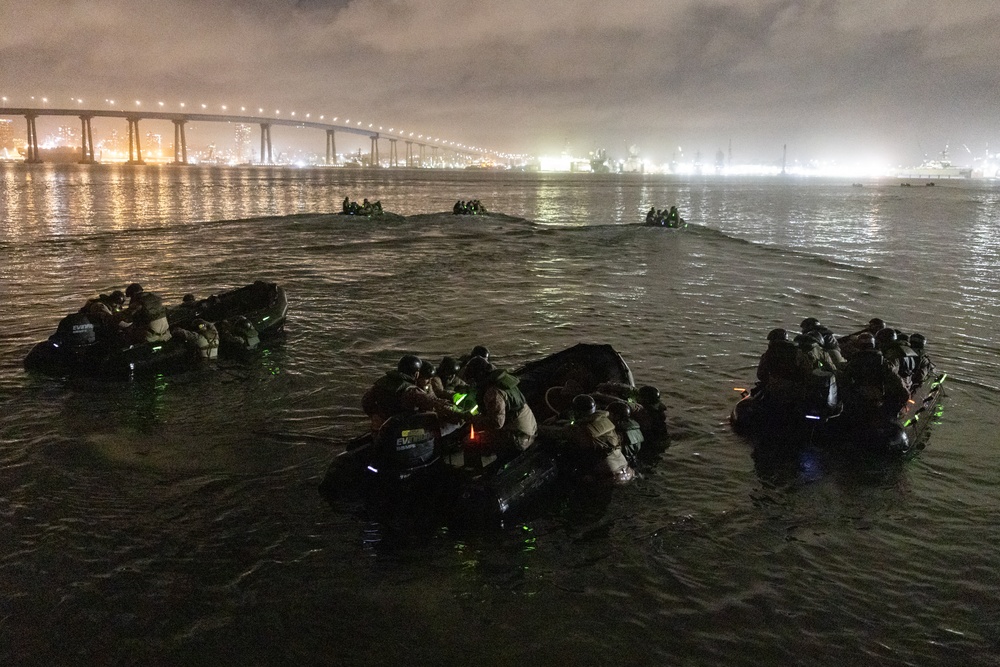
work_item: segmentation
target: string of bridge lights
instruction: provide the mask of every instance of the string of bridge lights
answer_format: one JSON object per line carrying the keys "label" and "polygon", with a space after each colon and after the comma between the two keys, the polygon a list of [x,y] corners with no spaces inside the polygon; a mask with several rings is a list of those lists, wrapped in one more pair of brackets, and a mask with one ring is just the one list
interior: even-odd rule
{"label": "string of bridge lights", "polygon": [[[414,138],[443,146],[452,147],[466,151],[490,154],[502,159],[526,159],[528,155],[503,153],[494,150],[464,144],[415,132],[408,133],[404,130],[391,127],[386,130],[380,125],[376,127],[375,123],[368,123],[366,127],[363,121],[355,120],[353,126],[380,132],[384,131],[404,139]],[[314,117],[311,112],[299,116],[296,111],[292,111],[287,114],[292,118],[314,121],[326,121],[331,124],[338,123],[351,127],[352,121],[348,117],[340,121],[340,117],[323,114]],[[207,113],[219,108],[224,112],[230,112],[230,106],[226,104],[214,106],[204,103],[189,106],[186,102],[176,103],[181,110],[187,111],[199,109]],[[104,103],[111,107],[116,107],[120,111],[125,111],[121,100],[105,98]],[[30,96],[32,103],[49,104],[49,97],[43,97]],[[70,96],[70,101],[77,105],[84,105],[84,99]],[[157,101],[154,107],[164,111],[168,105],[163,101]],[[3,107],[8,106],[9,97],[0,95]],[[144,105],[141,100],[134,100],[134,106],[139,109]],[[248,113],[248,106],[242,105],[238,107],[241,113]],[[265,107],[257,107],[257,114],[261,116],[265,113]],[[278,109],[273,112],[275,117],[281,116],[282,110]],[[253,116],[252,106],[249,112]],[[231,111],[235,112],[236,106]]]}

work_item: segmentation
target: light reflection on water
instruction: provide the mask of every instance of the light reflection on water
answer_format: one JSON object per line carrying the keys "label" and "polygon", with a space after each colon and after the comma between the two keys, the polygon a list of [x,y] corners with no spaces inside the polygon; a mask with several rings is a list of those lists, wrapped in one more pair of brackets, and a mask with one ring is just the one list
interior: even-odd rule
{"label": "light reflection on water", "polygon": [[[334,645],[343,664],[514,662],[619,664],[623,657],[642,664],[783,662],[852,663],[860,654],[884,663],[990,664],[998,634],[983,610],[997,607],[997,494],[991,445],[997,428],[997,260],[993,186],[968,184],[902,189],[892,184],[853,188],[847,183],[477,174],[0,165],[0,290],[7,308],[0,340],[0,468],[4,481],[0,512],[9,524],[9,548],[0,561],[0,584],[7,593],[0,658],[56,659],[55,647],[72,643],[81,662],[137,656],[164,661],[323,662]],[[557,497],[500,533],[463,533],[421,516],[371,516],[359,504],[326,505],[314,489],[338,445],[364,427],[358,396],[400,353],[414,351],[435,360],[485,342],[501,364],[510,367],[579,341],[610,342],[623,353],[639,382],[658,385],[669,403],[674,441],[639,483],[608,495]],[[953,376],[946,410],[921,456],[900,466],[861,470],[810,451],[794,460],[757,458],[725,423],[737,387],[750,380],[769,328],[794,325],[808,314],[845,333],[876,315],[926,334],[937,359]],[[20,370],[26,349],[87,298],[137,279],[171,299],[239,285],[259,277],[278,281],[288,289],[291,315],[285,344],[257,362],[127,385],[40,379]],[[387,210],[409,215],[448,211],[455,200],[475,198],[513,218],[470,220],[447,214],[385,224],[333,216],[344,196],[380,198]],[[692,225],[684,231],[625,224],[676,202]],[[268,642],[278,618],[286,641]]]}

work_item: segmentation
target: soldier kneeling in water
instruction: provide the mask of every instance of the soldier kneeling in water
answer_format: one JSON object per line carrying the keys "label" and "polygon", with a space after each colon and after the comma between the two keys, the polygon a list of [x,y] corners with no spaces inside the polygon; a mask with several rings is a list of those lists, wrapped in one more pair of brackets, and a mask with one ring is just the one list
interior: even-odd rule
{"label": "soldier kneeling in water", "polygon": [[181,340],[197,348],[202,359],[217,359],[220,339],[219,333],[215,325],[205,320],[198,318],[192,322],[194,329],[190,330],[176,327],[171,331],[172,336]]}
{"label": "soldier kneeling in water", "polygon": [[622,485],[635,479],[635,473],[622,451],[621,441],[614,423],[610,419],[607,411],[596,409],[596,404],[593,397],[587,394],[580,394],[573,399],[572,409],[573,421],[564,425],[542,425],[543,433],[558,439],[576,456],[580,466],[581,478],[605,484]]}

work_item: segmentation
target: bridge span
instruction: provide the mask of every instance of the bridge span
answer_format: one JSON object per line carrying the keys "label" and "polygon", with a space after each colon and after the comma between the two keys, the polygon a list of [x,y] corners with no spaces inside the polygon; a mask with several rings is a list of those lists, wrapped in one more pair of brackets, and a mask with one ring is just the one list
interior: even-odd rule
{"label": "bridge span", "polygon": [[389,167],[400,167],[396,142],[403,141],[406,148],[404,167],[424,166],[426,148],[432,150],[432,161],[436,161],[440,150],[473,157],[482,157],[485,153],[444,144],[347,125],[299,119],[241,115],[132,110],[8,107],[1,107],[0,116],[23,116],[27,124],[27,142],[26,163],[39,163],[43,161],[39,147],[36,119],[43,116],[60,116],[79,117],[81,124],[80,164],[92,164],[96,162],[91,121],[95,118],[120,118],[127,122],[129,151],[128,164],[144,164],[140,142],[139,121],[144,120],[171,121],[174,126],[174,164],[188,164],[185,125],[190,122],[216,122],[255,125],[260,127],[260,165],[274,164],[271,139],[271,126],[284,126],[322,130],[326,136],[325,165],[336,164],[335,133],[339,132],[370,137],[370,166],[380,165],[379,142],[383,138],[390,144]]}

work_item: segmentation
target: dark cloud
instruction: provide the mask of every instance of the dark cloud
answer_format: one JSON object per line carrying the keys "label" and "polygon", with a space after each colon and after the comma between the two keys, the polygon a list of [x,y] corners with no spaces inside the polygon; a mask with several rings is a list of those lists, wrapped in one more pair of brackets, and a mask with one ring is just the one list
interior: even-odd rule
{"label": "dark cloud", "polygon": [[980,150],[988,142],[998,143],[994,92],[1000,83],[1000,5],[991,0],[942,3],[925,0],[692,0],[613,3],[579,0],[473,2],[469,0],[220,0],[133,1],[5,0],[4,22],[0,23],[0,93],[16,102],[34,95],[102,100],[113,97],[292,110],[349,117],[504,150],[536,153],[561,149],[567,141],[578,154],[600,145],[620,154],[632,142],[653,158],[664,159],[678,146],[710,153],[731,141],[745,156],[774,155],[784,143],[806,158],[827,150],[842,157],[866,153],[895,161],[912,160],[919,149],[963,142]]}

